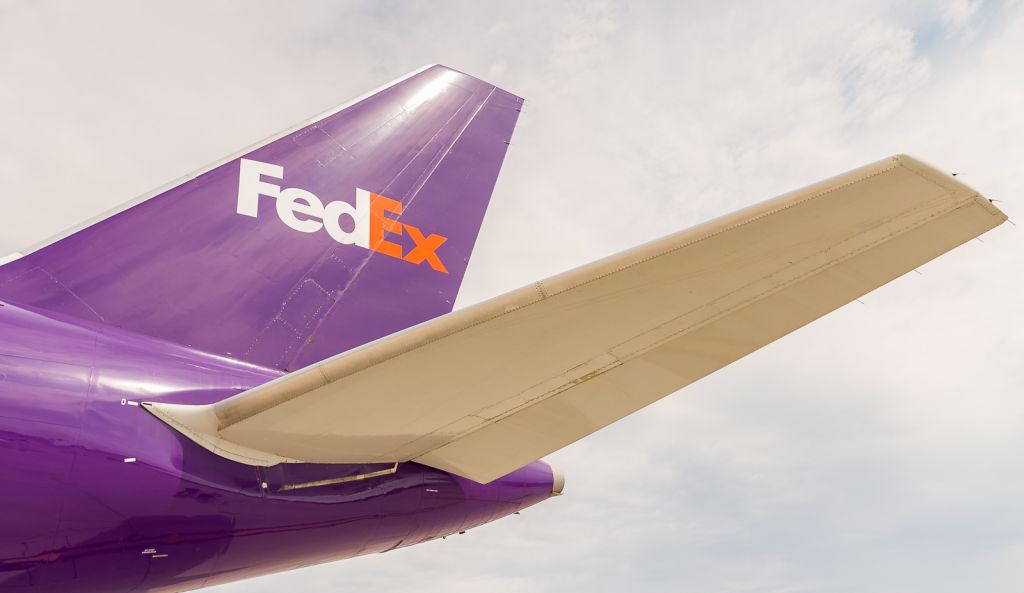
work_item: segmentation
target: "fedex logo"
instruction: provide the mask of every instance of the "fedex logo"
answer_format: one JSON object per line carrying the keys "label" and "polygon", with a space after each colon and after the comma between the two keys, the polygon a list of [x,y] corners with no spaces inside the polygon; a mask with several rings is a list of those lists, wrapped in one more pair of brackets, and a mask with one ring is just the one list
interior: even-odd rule
{"label": "fedex logo", "polygon": [[[437,253],[438,249],[448,238],[435,234],[425,235],[419,228],[388,217],[387,213],[401,215],[404,207],[400,202],[362,189],[356,189],[355,205],[341,200],[325,204],[314,193],[298,188],[283,188],[279,185],[263,180],[264,177],[283,180],[285,170],[282,166],[241,158],[238,191],[237,214],[257,218],[260,196],[275,198],[277,214],[284,224],[299,232],[314,233],[324,230],[338,243],[355,245],[418,265],[425,262],[434,270],[448,274],[447,270]],[[403,254],[403,246],[386,238],[388,234],[399,235],[407,234],[415,244],[412,250]]]}

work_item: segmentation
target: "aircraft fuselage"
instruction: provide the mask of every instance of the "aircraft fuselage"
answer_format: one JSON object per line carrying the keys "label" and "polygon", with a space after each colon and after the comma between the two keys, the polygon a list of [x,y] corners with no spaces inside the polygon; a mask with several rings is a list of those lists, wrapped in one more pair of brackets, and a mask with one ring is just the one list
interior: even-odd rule
{"label": "aircraft fuselage", "polygon": [[138,402],[211,403],[272,380],[282,373],[112,328],[0,303],[0,576],[0,591],[63,592],[180,591],[408,545],[469,529],[544,500],[552,495],[552,470],[540,461],[485,486],[415,463],[354,465],[286,464],[265,468],[233,462],[207,451],[148,413]]}

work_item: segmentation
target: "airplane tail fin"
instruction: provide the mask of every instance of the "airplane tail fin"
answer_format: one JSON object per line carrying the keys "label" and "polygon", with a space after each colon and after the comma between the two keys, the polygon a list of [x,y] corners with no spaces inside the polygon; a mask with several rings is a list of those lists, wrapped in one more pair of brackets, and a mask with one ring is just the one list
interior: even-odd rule
{"label": "airplane tail fin", "polygon": [[468,75],[434,64],[322,115],[128,205],[107,217],[0,266],[0,299],[80,317],[288,372],[451,311],[522,104],[522,99]]}

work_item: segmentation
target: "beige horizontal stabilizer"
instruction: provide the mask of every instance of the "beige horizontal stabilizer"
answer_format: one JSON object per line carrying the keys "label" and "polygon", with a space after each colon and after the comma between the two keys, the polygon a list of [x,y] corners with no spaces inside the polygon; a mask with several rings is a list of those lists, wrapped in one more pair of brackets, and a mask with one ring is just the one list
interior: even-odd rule
{"label": "beige horizontal stabilizer", "polygon": [[486,483],[575,441],[691,383],[1002,223],[1006,216],[970,187],[909,157],[897,156],[636,248],[406,330],[210,406],[148,405],[151,411],[213,451],[254,464],[273,464],[281,461],[334,462],[414,461]]}

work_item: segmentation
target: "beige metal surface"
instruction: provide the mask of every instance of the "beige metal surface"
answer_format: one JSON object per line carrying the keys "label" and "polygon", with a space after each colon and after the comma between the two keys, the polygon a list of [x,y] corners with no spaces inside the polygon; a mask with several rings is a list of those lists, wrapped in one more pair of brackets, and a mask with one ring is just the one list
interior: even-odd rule
{"label": "beige metal surface", "polygon": [[264,465],[281,461],[342,462],[415,461],[486,483],[579,439],[683,387],[1002,223],[1006,216],[975,191],[951,177],[906,156],[897,156],[577,269],[396,334],[209,407],[149,405],[151,411],[217,453]]}

